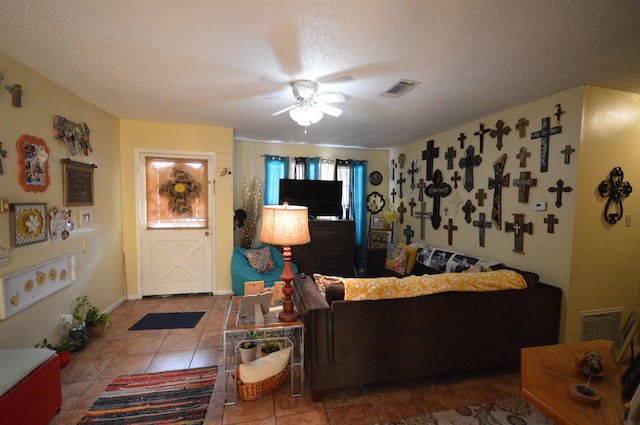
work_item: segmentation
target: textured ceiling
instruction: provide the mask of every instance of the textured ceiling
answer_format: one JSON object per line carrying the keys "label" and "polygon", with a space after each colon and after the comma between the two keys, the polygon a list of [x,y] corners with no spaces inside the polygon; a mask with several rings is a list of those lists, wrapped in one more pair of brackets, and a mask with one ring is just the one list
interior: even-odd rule
{"label": "textured ceiling", "polygon": [[[372,147],[385,147],[408,143],[490,114],[582,84],[592,84],[639,93],[640,89],[640,0],[492,0],[488,1],[454,0],[429,1],[379,0],[233,0],[229,1],[177,0],[134,1],[128,0],[2,0],[0,7],[0,50],[119,118],[232,127],[238,139]],[[308,134],[284,113],[272,118],[270,114],[289,105],[287,100],[264,99],[268,97],[291,97],[291,88],[273,81],[290,81],[303,78],[320,81],[320,92],[341,91],[347,98],[341,118],[326,117],[308,128]],[[423,82],[398,99],[377,96],[401,77]],[[6,81],[19,84],[21,77],[5,73]],[[24,87],[26,104],[30,87]]]}

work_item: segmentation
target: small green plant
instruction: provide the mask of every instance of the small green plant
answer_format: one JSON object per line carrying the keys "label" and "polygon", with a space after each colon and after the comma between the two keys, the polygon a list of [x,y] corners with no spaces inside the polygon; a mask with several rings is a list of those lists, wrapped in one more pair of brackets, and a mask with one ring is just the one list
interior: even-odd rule
{"label": "small green plant", "polygon": [[76,304],[74,308],[73,315],[74,319],[79,323],[85,322],[86,326],[99,326],[109,322],[110,324],[110,314],[101,312],[98,307],[93,305],[88,300],[87,295],[76,298]]}
{"label": "small green plant", "polygon": [[249,340],[242,343],[240,344],[241,348],[248,349],[253,348],[257,346],[257,343],[254,341],[250,341],[259,337],[259,332],[257,331],[247,331],[246,334],[246,339]]}
{"label": "small green plant", "polygon": [[266,340],[262,346],[261,351],[266,354],[270,354],[272,353],[280,350],[280,345],[274,340]]}
{"label": "small green plant", "polygon": [[45,337],[42,341],[35,345],[35,348],[46,348],[54,350],[59,353],[65,351],[74,351],[77,346],[76,342],[72,340],[67,340],[61,343],[53,345],[49,343]]}

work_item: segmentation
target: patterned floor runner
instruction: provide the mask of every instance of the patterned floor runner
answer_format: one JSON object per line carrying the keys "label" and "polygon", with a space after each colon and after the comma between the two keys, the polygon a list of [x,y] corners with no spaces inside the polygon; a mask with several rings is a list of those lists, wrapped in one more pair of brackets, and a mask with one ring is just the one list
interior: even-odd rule
{"label": "patterned floor runner", "polygon": [[146,374],[128,375],[115,378],[77,425],[96,424],[104,425],[145,424],[159,423],[164,424],[198,425],[203,423],[209,401],[216,380],[217,366],[203,368],[189,369]]}

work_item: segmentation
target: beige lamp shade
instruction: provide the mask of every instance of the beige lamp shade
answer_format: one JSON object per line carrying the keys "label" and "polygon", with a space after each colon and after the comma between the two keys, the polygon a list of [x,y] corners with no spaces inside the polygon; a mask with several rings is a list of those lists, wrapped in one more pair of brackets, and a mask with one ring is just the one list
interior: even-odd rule
{"label": "beige lamp shade", "polygon": [[274,245],[299,245],[308,243],[311,240],[309,232],[308,221],[308,208],[303,206],[289,205],[285,203],[284,205],[269,205],[263,207],[263,211],[262,226],[260,236],[262,242]]}

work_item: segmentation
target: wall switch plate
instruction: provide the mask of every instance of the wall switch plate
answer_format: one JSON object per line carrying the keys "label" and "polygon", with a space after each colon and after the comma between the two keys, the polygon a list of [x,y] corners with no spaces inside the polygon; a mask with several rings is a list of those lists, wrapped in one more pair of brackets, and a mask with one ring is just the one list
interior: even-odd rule
{"label": "wall switch plate", "polygon": [[625,225],[626,227],[630,227],[631,225],[632,215],[631,213],[627,213],[625,216]]}
{"label": "wall switch plate", "polygon": [[537,201],[533,203],[533,210],[536,211],[546,211],[547,205],[546,206],[546,201]]}

